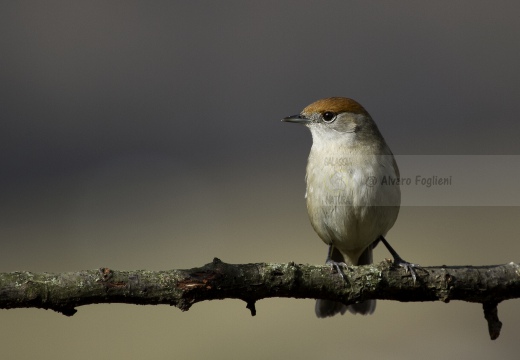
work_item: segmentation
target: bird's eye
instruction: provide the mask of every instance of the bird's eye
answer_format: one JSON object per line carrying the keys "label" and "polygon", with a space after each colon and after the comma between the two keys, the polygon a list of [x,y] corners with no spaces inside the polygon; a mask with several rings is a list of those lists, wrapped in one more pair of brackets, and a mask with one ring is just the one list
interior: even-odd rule
{"label": "bird's eye", "polygon": [[335,120],[336,116],[336,113],[328,111],[322,114],[322,119],[323,117],[324,122],[329,123]]}

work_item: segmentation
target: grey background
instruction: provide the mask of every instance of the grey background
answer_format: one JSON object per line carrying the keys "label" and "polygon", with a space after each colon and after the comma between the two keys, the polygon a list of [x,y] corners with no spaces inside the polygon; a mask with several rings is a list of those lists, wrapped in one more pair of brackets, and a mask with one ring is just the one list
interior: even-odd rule
{"label": "grey background", "polygon": [[[303,197],[305,164],[311,141],[307,129],[278,121],[321,97],[350,96],[367,107],[395,154],[518,155],[520,75],[519,6],[516,1],[400,2],[222,1],[172,1],[4,2],[0,6],[0,271],[26,270],[56,272],[103,267],[154,270],[200,266],[216,256],[227,262],[323,262],[327,250],[309,226]],[[0,344],[4,358],[147,359],[186,358],[266,358],[335,359],[339,357],[403,359],[431,358],[512,359],[518,355],[519,301],[508,301],[498,308],[504,324],[502,336],[492,343],[479,305],[462,303],[412,303],[380,302],[373,317],[347,316],[324,320],[315,319],[312,300],[272,299],[257,303],[258,315],[251,318],[243,302],[230,300],[197,304],[187,314],[166,306],[95,305],[82,308],[72,319],[38,309],[1,311]],[[405,259],[425,265],[458,264],[494,264],[517,261],[519,207],[422,207],[403,207],[389,239]],[[482,192],[506,191],[493,181]],[[374,258],[379,261],[390,255],[378,247]]]}

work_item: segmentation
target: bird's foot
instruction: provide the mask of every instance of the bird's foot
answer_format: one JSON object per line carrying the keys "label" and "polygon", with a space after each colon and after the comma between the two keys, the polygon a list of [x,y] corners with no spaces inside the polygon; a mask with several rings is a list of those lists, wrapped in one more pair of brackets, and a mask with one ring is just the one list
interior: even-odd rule
{"label": "bird's foot", "polygon": [[420,265],[411,263],[408,262],[399,257],[398,258],[394,258],[394,263],[393,261],[394,266],[398,266],[404,268],[405,272],[406,273],[410,273],[411,276],[413,280],[414,285],[415,284],[417,279],[417,275],[416,268],[419,269],[421,268]]}
{"label": "bird's foot", "polygon": [[421,269],[420,265],[411,263],[404,260],[400,257],[397,253],[390,245],[386,239],[382,236],[380,236],[378,240],[379,240],[385,245],[393,257],[394,259],[393,264],[394,266],[398,266],[404,268],[406,273],[410,273],[411,276],[413,280],[414,285],[415,284],[418,276],[417,275],[416,269]]}
{"label": "bird's foot", "polygon": [[345,280],[345,278],[343,272],[341,268],[346,268],[348,265],[344,262],[337,262],[333,260],[329,259],[326,260],[326,265],[329,265],[331,270],[331,271],[335,269],[340,276]]}

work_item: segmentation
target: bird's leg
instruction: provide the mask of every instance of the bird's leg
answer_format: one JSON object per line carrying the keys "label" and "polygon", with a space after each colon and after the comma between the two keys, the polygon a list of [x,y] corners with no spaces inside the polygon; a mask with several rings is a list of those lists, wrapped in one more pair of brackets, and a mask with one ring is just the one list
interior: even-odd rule
{"label": "bird's leg", "polygon": [[345,268],[348,266],[344,261],[338,262],[332,259],[333,255],[334,247],[331,243],[329,246],[328,256],[327,254],[326,264],[330,266],[331,270],[331,272],[334,268],[342,278],[345,279],[344,275],[341,269],[341,267]]}
{"label": "bird's leg", "polygon": [[417,274],[415,270],[415,268],[420,268],[420,266],[416,264],[410,263],[401,258],[382,235],[381,235],[378,240],[379,240],[383,243],[390,253],[394,259],[394,265],[397,265],[404,268],[407,273],[408,271],[411,275],[414,283],[415,284],[417,278]]}

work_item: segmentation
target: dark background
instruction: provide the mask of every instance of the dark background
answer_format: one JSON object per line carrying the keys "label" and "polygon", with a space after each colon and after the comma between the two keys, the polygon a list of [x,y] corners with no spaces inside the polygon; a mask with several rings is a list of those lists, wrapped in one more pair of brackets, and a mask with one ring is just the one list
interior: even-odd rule
{"label": "dark background", "polygon": [[[3,2],[0,8],[0,272],[23,270],[56,272],[99,268],[160,270],[200,266],[216,256],[231,263],[276,262],[322,263],[327,249],[308,223],[304,199],[304,171],[311,140],[307,130],[278,120],[299,111],[313,100],[330,96],[349,96],[359,101],[371,113],[394,153],[405,155],[519,155],[520,36],[519,5],[514,1],[359,2],[259,1],[169,1]],[[267,358],[333,359],[350,357],[372,359],[517,358],[520,315],[517,300],[499,305],[504,332],[496,342],[490,341],[480,305],[463,303],[414,303],[380,302],[373,317],[345,316],[325,320],[315,319],[312,300],[272,299],[257,303],[258,315],[252,318],[241,301],[230,300],[197,304],[187,314],[166,306],[99,305],[84,307],[71,319],[43,309],[1,311],[0,346],[8,359],[74,359]],[[389,239],[404,258],[423,265],[464,264],[483,265],[517,261],[519,206],[404,206]],[[510,191],[491,181],[482,193]],[[390,256],[384,249],[376,249],[376,262]]]}

